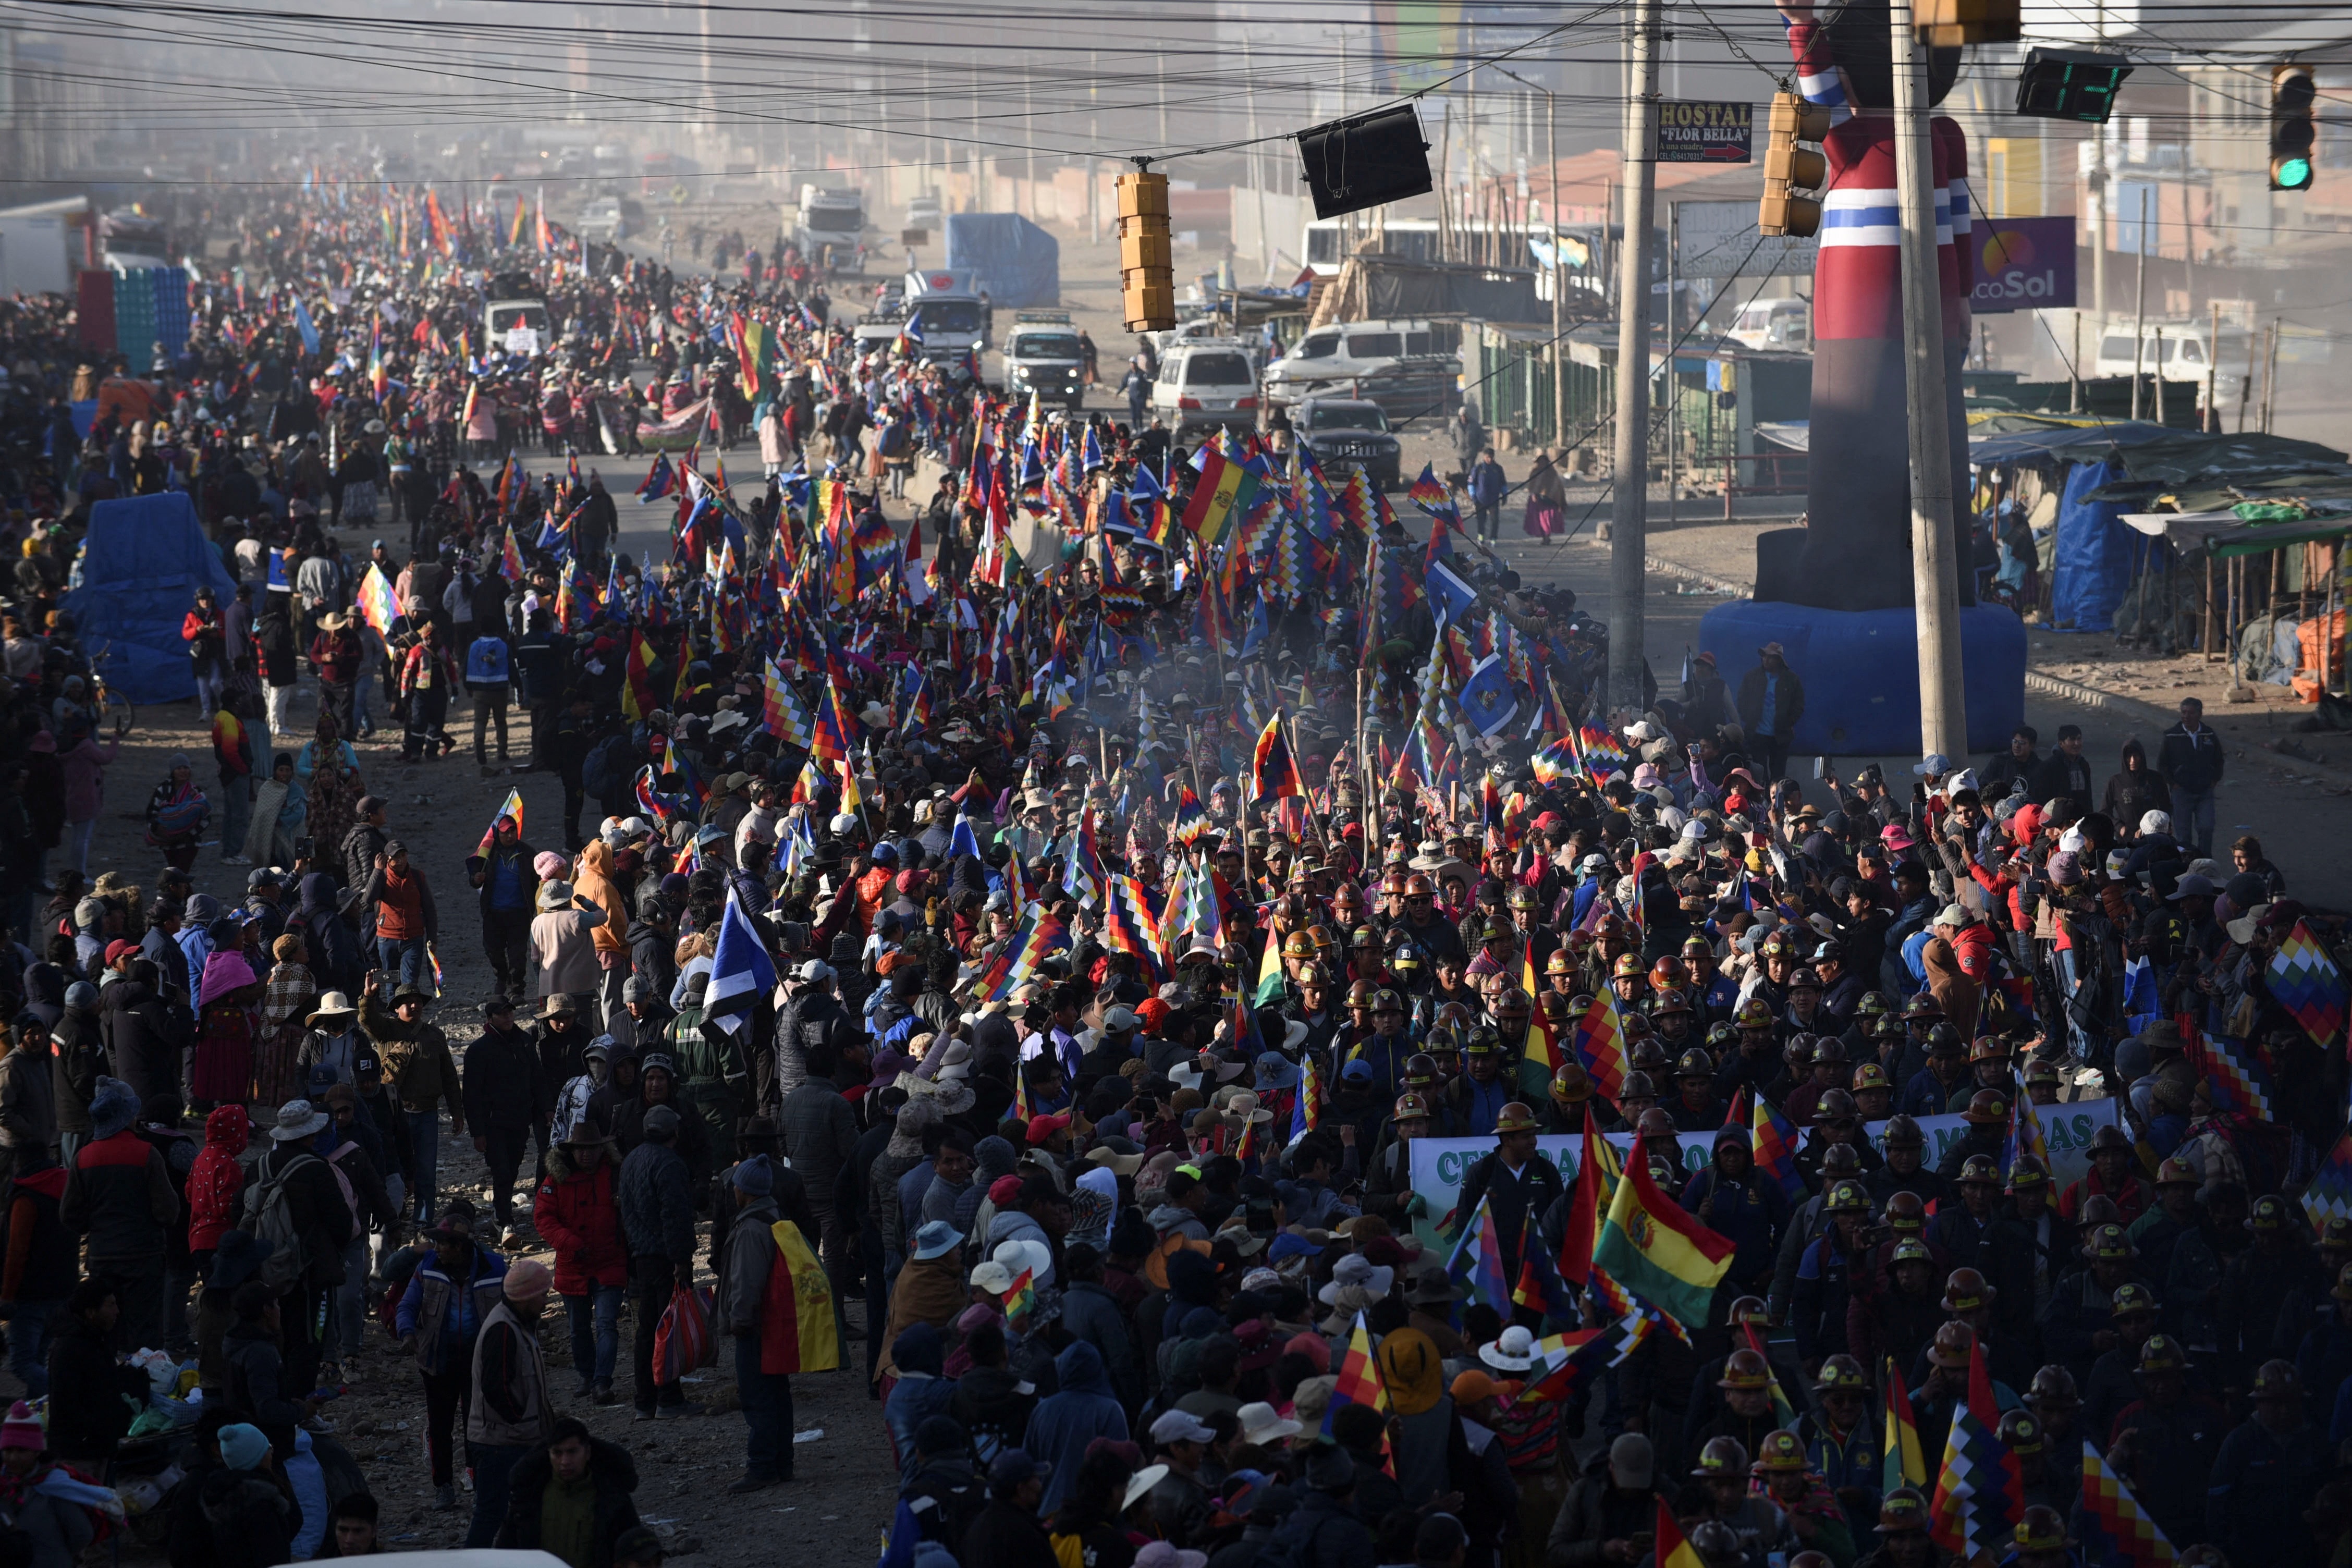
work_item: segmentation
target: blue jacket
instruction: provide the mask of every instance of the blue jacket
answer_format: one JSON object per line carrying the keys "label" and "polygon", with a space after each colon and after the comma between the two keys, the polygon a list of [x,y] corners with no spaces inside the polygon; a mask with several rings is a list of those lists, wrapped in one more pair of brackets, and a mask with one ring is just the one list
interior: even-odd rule
{"label": "blue jacket", "polygon": [[1091,1344],[1080,1340],[1064,1348],[1055,1359],[1061,1391],[1040,1402],[1031,1415],[1024,1447],[1032,1457],[1050,1463],[1054,1468],[1039,1510],[1042,1517],[1051,1518],[1067,1497],[1090,1443],[1097,1436],[1123,1442],[1130,1436],[1126,1413],[1115,1393],[1100,1356]]}
{"label": "blue jacket", "polygon": [[[1704,1221],[1707,1227],[1734,1243],[1737,1250],[1726,1279],[1738,1286],[1749,1286],[1769,1278],[1776,1257],[1775,1237],[1790,1219],[1790,1205],[1777,1184],[1752,1170],[1741,1180],[1738,1200],[1717,1205],[1714,1215]],[[1711,1164],[1694,1178],[1682,1194],[1682,1205],[1696,1215],[1723,1180],[1719,1168]]]}

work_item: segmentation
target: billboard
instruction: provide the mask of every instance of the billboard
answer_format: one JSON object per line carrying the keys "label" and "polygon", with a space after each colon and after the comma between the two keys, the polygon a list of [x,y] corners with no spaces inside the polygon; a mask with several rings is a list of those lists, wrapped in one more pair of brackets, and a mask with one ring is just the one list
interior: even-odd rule
{"label": "billboard", "polygon": [[1750,162],[1753,105],[1748,102],[1666,100],[1661,101],[1656,159],[1662,163],[1746,163]]}
{"label": "billboard", "polygon": [[2072,216],[1975,219],[1970,235],[1975,280],[1970,308],[1977,314],[2011,312],[2023,310],[2074,307],[2076,300],[2076,219]]}
{"label": "billboard", "polygon": [[1759,238],[1759,202],[1748,199],[1723,201],[1680,201],[1673,204],[1676,236],[1676,276],[1685,279],[1769,278],[1779,276],[1811,276],[1818,245],[1816,239],[1784,236]]}

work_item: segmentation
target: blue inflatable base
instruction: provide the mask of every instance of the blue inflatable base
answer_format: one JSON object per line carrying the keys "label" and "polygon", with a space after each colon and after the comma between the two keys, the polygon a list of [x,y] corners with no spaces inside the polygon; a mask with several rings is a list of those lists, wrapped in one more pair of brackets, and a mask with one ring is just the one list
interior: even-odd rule
{"label": "blue inflatable base", "polygon": [[[1790,750],[1794,753],[1881,757],[1921,754],[1921,733],[1916,618],[1910,608],[1841,613],[1786,603],[1736,601],[1709,611],[1700,624],[1699,648],[1713,654],[1735,703],[1743,679],[1759,665],[1759,647],[1776,640],[1804,689],[1804,710]],[[2023,718],[2027,636],[2022,623],[2006,607],[1981,605],[1959,611],[1969,750],[1975,752],[2000,751]]]}

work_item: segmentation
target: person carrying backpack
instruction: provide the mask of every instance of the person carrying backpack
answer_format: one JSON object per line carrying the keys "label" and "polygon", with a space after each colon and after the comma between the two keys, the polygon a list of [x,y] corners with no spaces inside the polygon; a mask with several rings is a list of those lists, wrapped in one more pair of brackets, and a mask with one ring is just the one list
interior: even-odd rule
{"label": "person carrying backpack", "polygon": [[355,1229],[354,1211],[339,1173],[313,1149],[317,1135],[330,1126],[330,1118],[304,1099],[282,1105],[269,1133],[273,1146],[256,1162],[237,1200],[237,1227],[272,1243],[272,1250],[257,1276],[278,1295],[286,1388],[315,1388],[322,1355],[329,1295],[345,1279],[344,1250]]}

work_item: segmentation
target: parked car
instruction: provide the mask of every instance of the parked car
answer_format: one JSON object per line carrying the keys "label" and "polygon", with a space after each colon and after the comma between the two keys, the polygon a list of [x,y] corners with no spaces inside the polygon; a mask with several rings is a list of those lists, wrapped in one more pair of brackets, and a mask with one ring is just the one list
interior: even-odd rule
{"label": "parked car", "polygon": [[1198,339],[1171,345],[1162,357],[1150,398],[1152,411],[1179,437],[1211,426],[1255,426],[1260,404],[1253,344],[1237,338]]}
{"label": "parked car", "polygon": [[1296,439],[1311,450],[1328,478],[1335,479],[1354,469],[1364,469],[1382,490],[1394,490],[1402,486],[1402,445],[1391,430],[1387,413],[1379,404],[1367,400],[1319,396],[1307,398],[1290,415]]}

